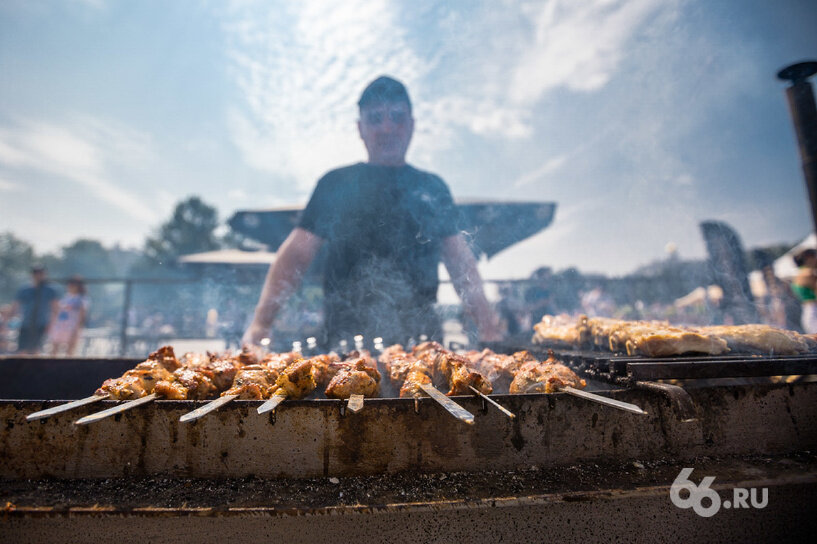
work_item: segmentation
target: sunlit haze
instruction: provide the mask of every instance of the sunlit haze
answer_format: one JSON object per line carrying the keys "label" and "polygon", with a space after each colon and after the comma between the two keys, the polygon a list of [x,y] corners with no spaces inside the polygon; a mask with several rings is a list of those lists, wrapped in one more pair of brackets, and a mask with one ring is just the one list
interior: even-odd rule
{"label": "sunlit haze", "polygon": [[357,100],[366,83],[384,73],[406,82],[414,104],[415,132],[407,160],[415,166],[441,174],[457,199],[549,200],[559,204],[551,227],[479,265],[487,278],[522,278],[541,265],[620,275],[667,255],[665,248],[674,246],[681,258],[702,258],[706,252],[698,223],[715,219],[731,224],[749,248],[772,243],[796,243],[811,231],[810,211],[783,82],[774,77],[780,67],[817,56],[817,3],[807,1],[593,0],[414,2],[360,1],[85,1],[5,0],[0,7],[0,230],[10,231],[42,252],[55,250],[81,237],[136,247],[168,216],[176,203],[192,194],[217,207],[222,221],[238,210],[305,204],[318,177],[331,168],[366,159],[357,131]]}

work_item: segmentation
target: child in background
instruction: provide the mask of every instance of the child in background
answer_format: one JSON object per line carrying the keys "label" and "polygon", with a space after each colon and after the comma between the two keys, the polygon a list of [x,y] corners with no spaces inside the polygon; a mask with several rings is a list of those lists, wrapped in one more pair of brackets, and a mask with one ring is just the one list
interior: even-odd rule
{"label": "child in background", "polygon": [[76,275],[68,281],[66,294],[59,301],[57,314],[48,331],[48,338],[51,344],[51,357],[56,356],[60,349],[64,349],[66,357],[73,355],[86,318],[88,303],[84,281]]}

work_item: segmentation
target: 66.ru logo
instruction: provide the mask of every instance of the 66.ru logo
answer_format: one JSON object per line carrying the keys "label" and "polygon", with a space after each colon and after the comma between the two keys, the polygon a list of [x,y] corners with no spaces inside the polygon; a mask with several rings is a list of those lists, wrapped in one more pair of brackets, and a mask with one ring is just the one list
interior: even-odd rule
{"label": "66.ru logo", "polygon": [[698,486],[688,479],[694,468],[683,468],[674,481],[670,489],[670,499],[675,506],[684,509],[692,508],[696,514],[702,517],[710,517],[716,514],[722,506],[727,509],[732,508],[750,508],[747,498],[751,502],[751,507],[761,509],[768,505],[768,488],[762,488],[760,501],[758,498],[758,489],[734,488],[732,500],[726,500],[722,502],[720,497],[716,491],[710,488],[716,477],[710,476],[704,477]]}

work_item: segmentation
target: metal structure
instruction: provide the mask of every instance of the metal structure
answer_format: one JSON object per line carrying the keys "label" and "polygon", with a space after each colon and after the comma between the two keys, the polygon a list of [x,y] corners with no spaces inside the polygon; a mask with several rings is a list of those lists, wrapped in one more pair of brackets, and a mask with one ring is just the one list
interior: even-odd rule
{"label": "metal structure", "polygon": [[817,73],[817,61],[807,61],[794,64],[780,70],[777,75],[779,79],[791,82],[791,86],[786,89],[786,94],[798,141],[807,190],[810,198],[814,229],[817,233],[817,110],[812,86],[807,79]]}
{"label": "metal structure", "polygon": [[[547,202],[460,201],[457,205],[461,218],[461,229],[465,232],[473,251],[478,257],[484,255],[490,258],[504,249],[541,231],[549,226],[555,214],[556,203]],[[302,209],[297,206],[268,210],[239,210],[227,221],[232,229],[264,244],[272,251],[276,251],[292,229],[297,225]]]}
{"label": "metal structure", "polygon": [[[471,533],[518,542],[540,541],[542,533],[564,540],[615,538],[642,542],[705,534],[756,541],[793,540],[816,524],[804,513],[817,497],[817,459],[812,453],[817,446],[817,383],[751,379],[788,373],[817,374],[817,356],[681,357],[655,361],[598,352],[565,351],[557,355],[589,380],[589,390],[610,400],[638,405],[649,414],[639,415],[568,394],[491,395],[513,418],[479,396],[450,398],[474,419],[471,425],[454,417],[432,399],[369,398],[359,412],[346,411],[344,401],[323,399],[285,401],[268,414],[258,415],[259,401],[234,401],[189,424],[178,420],[205,401],[153,401],[89,425],[75,426],[75,420],[124,403],[104,400],[43,419],[26,420],[31,413],[61,405],[62,401],[33,399],[79,398],[90,394],[104,376],[116,376],[136,360],[68,360],[7,358],[0,364],[0,437],[0,475],[7,483],[4,533],[15,543],[65,539],[89,543],[114,530],[124,543],[183,534],[201,540],[236,537],[257,540],[274,533],[294,542],[307,542],[330,535],[373,543],[412,535],[417,542],[463,541]],[[708,467],[726,494],[732,487],[764,486],[770,496],[766,509],[722,512],[718,525],[668,502],[669,486],[683,466]],[[261,485],[265,494],[253,503],[246,491]],[[721,383],[703,381],[717,375]]]}

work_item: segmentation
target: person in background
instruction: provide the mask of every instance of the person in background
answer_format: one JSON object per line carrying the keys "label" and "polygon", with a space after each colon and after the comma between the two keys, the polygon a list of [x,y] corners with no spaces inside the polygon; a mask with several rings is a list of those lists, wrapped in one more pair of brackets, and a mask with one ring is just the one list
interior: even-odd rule
{"label": "person in background", "polygon": [[367,151],[368,161],[330,171],[320,179],[296,227],[279,248],[276,261],[269,269],[251,324],[243,336],[243,344],[253,345],[270,336],[270,328],[280,309],[301,282],[302,277],[322,247],[327,249],[326,267],[323,273],[324,327],[319,344],[331,348],[360,334],[367,340],[380,336],[385,343],[405,343],[422,335],[442,342],[442,323],[434,307],[439,284],[438,267],[440,260],[444,263],[466,311],[475,320],[481,341],[500,340],[499,320],[486,299],[474,256],[458,226],[458,211],[447,186],[440,177],[407,164],[405,158],[414,127],[411,102],[403,84],[383,75],[368,85],[358,101],[359,112],[358,131]]}
{"label": "person in background", "polygon": [[795,264],[798,268],[798,273],[791,285],[792,290],[802,305],[801,321],[802,328],[806,334],[817,334],[817,250],[809,248],[799,252],[793,257]]}
{"label": "person in background", "polygon": [[73,356],[77,343],[86,320],[88,301],[86,294],[85,284],[81,277],[75,275],[67,282],[67,293],[59,300],[56,317],[52,321],[48,330],[48,339],[51,345],[51,357],[56,356],[60,350],[64,351],[66,356]]}
{"label": "person in background", "polygon": [[22,314],[17,343],[17,352],[23,354],[38,354],[41,349],[46,330],[57,312],[57,306],[59,295],[56,289],[48,283],[46,270],[43,265],[37,264],[31,267],[32,285],[21,288],[16,295],[12,307],[12,315]]}
{"label": "person in background", "polygon": [[12,312],[12,304],[6,304],[1,306],[0,307],[0,354],[10,352],[9,324],[13,315]]}
{"label": "person in background", "polygon": [[768,264],[761,269],[767,293],[762,302],[761,312],[767,324],[778,328],[796,331],[802,333],[801,322],[801,305],[790,284],[777,277],[772,264]]}
{"label": "person in background", "polygon": [[525,292],[525,300],[530,317],[531,326],[541,321],[544,315],[553,315],[557,313],[554,306],[551,290],[552,278],[553,274],[551,268],[547,267],[540,267],[531,274],[530,284]]}

